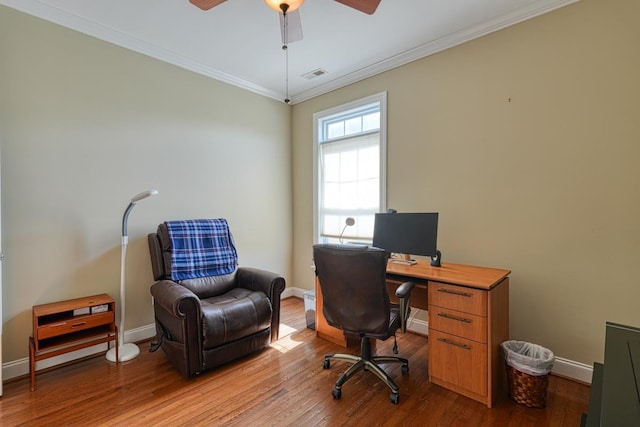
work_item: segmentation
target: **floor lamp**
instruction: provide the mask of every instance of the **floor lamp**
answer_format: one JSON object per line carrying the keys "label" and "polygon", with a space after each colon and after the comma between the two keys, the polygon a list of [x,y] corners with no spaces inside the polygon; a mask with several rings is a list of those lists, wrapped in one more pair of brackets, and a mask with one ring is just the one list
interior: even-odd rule
{"label": "floor lamp", "polygon": [[[140,351],[137,345],[133,343],[124,343],[125,308],[125,278],[126,252],[128,241],[127,226],[127,222],[129,214],[137,202],[148,197],[159,194],[157,190],[150,190],[138,194],[133,197],[130,202],[124,213],[122,223],[121,263],[120,290],[120,315],[119,332],[118,361],[122,362],[130,360],[138,356]],[[106,355],[107,361],[116,362],[116,349],[115,346],[107,351]]]}

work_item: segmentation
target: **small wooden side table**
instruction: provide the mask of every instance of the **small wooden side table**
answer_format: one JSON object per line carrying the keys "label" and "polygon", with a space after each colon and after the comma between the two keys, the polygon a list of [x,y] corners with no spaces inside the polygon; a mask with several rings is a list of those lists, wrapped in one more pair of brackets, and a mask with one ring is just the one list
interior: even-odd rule
{"label": "small wooden side table", "polygon": [[38,361],[110,341],[115,341],[116,349],[116,360],[118,360],[118,336],[115,321],[115,302],[107,293],[93,296],[33,306],[32,310],[33,318],[33,334],[29,339],[30,377],[31,392],[35,390],[35,363]]}

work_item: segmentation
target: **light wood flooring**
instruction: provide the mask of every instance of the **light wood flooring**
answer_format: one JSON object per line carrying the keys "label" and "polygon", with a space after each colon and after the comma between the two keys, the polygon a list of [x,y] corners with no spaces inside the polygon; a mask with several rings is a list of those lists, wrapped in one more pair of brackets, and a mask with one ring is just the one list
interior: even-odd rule
{"label": "light wood flooring", "polygon": [[[329,370],[322,369],[322,357],[325,353],[344,352],[340,347],[315,337],[315,331],[306,328],[303,301],[296,298],[283,299],[280,340],[267,349],[190,380],[183,379],[171,366],[162,351],[148,353],[148,343],[141,343],[141,357],[117,365],[106,361],[101,355],[37,374],[37,391],[30,392],[28,377],[12,380],[4,385],[4,395],[0,400],[0,426],[356,426],[536,426],[579,426],[581,414],[587,410],[589,386],[554,376],[550,377],[547,405],[545,409],[531,409],[504,398],[492,409],[427,381],[427,338],[414,334],[398,335],[399,354],[410,359],[410,373],[402,376],[399,365],[386,366],[400,387],[400,403],[394,406],[388,399],[389,389],[370,372],[361,372],[344,385],[341,400],[334,400],[331,393],[335,380],[349,365],[335,360]],[[393,339],[378,343],[378,354],[391,354]]]}

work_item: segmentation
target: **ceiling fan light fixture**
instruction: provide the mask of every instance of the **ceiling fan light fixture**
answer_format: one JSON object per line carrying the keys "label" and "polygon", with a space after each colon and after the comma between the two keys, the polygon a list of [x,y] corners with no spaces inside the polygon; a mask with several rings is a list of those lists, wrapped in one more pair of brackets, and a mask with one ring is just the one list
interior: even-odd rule
{"label": "ceiling fan light fixture", "polygon": [[265,0],[265,3],[271,8],[276,11],[280,13],[289,13],[294,11],[298,9],[304,2],[304,0]]}

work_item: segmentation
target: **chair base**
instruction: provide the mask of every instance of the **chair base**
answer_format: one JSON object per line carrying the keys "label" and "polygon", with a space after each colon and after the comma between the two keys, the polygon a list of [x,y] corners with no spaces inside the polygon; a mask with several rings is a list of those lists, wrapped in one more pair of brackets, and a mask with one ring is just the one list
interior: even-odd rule
{"label": "chair base", "polygon": [[361,345],[361,356],[349,354],[328,354],[324,356],[323,369],[329,369],[331,364],[330,359],[346,361],[352,364],[339,378],[336,382],[332,394],[335,399],[341,398],[341,389],[345,382],[360,370],[371,371],[391,389],[390,397],[391,403],[398,404],[399,400],[399,389],[397,385],[393,380],[379,365],[383,363],[402,363],[402,373],[405,374],[409,371],[408,359],[404,358],[392,356],[371,356],[371,343],[369,338],[362,338]]}

